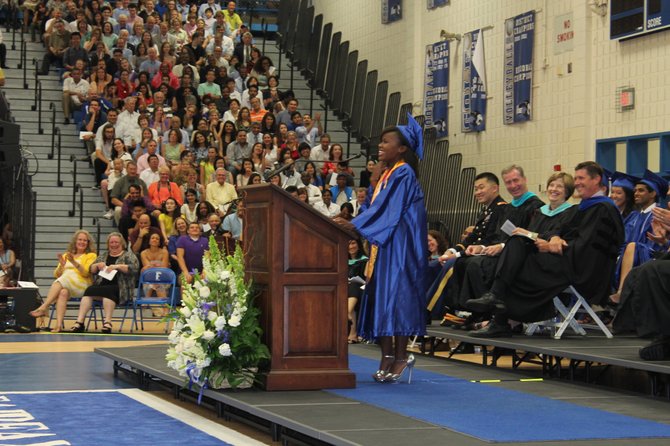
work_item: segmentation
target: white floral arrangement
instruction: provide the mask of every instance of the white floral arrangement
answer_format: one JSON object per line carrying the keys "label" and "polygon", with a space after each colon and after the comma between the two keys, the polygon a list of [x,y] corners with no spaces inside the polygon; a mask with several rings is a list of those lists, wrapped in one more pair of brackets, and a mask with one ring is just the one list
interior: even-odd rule
{"label": "white floral arrangement", "polygon": [[246,388],[253,384],[260,363],[269,358],[269,351],[261,341],[262,331],[258,322],[259,310],[252,303],[251,284],[245,280],[244,267],[244,256],[239,246],[232,256],[223,256],[212,236],[209,243],[210,249],[203,259],[203,278],[196,274],[192,284],[182,283],[182,305],[170,316],[175,322],[168,339],[170,343],[166,357],[168,367],[175,370],[188,381],[189,387],[195,384],[202,388]]}

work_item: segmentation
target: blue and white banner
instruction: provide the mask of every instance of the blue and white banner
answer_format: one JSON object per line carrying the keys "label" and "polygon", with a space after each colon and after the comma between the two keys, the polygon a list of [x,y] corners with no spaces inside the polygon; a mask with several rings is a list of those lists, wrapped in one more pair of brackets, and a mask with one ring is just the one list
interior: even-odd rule
{"label": "blue and white banner", "polygon": [[427,8],[430,9],[434,9],[445,5],[448,4],[449,0],[427,0]]}
{"label": "blue and white banner", "polygon": [[532,77],[533,71],[533,54],[535,23],[535,10],[505,20],[504,59],[504,83],[503,87],[504,97],[504,124],[511,124],[531,120]]}
{"label": "blue and white banner", "polygon": [[402,17],[402,0],[382,0],[382,24],[392,23],[401,19]]}
{"label": "blue and white banner", "polygon": [[448,110],[449,88],[449,41],[443,41],[431,45],[427,45],[425,61],[424,102],[425,127],[427,128],[432,126],[436,128],[437,134],[437,138],[448,137]]}
{"label": "blue and white banner", "polygon": [[486,129],[487,86],[483,34],[481,29],[464,34],[463,79],[462,120],[462,132],[480,132]]}

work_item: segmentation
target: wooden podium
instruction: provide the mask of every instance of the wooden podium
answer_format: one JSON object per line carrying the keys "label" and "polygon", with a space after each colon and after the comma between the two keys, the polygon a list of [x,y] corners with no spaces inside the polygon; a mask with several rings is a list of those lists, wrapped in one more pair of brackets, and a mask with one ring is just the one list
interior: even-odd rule
{"label": "wooden podium", "polygon": [[332,221],[276,186],[264,184],[249,186],[240,190],[245,200],[245,210],[243,239],[246,247],[246,272],[260,292],[257,302],[261,310],[261,325],[263,329],[263,340],[270,349],[271,363],[269,371],[260,377],[266,390],[310,390],[328,388],[355,388],[355,376],[348,367],[347,319],[348,271],[348,241],[354,237]]}

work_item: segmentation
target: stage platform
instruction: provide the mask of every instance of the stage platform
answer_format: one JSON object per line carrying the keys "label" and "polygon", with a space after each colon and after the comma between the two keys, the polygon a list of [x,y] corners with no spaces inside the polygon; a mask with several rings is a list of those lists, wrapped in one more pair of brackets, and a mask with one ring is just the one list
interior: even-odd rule
{"label": "stage platform", "polygon": [[[217,391],[208,389],[203,392],[203,404],[215,410],[220,417],[238,419],[271,433],[273,440],[289,444],[380,445],[390,446],[423,443],[427,444],[484,445],[490,442],[402,414],[397,411],[338,395],[330,391],[309,391],[267,392],[255,389],[236,391]],[[585,407],[667,424],[670,423],[670,407],[667,402],[638,395],[581,385],[559,380],[536,379],[536,375],[520,370],[506,370],[421,355],[417,362],[417,380],[421,380],[420,373],[440,374],[445,380],[458,379],[493,387],[541,397],[554,402],[568,402]],[[114,373],[121,371],[135,379],[138,387],[146,389],[159,385],[170,387],[177,398],[196,400],[197,392],[184,389],[184,380],[166,366],[165,355],[167,344],[124,348],[98,348],[96,352],[114,361]],[[524,441],[525,446],[554,446],[570,444],[589,446],[658,445],[670,440],[645,438],[619,439],[590,439],[578,441]],[[377,359],[379,354],[376,345],[352,345],[349,352],[360,358]],[[455,394],[438,402],[445,412],[457,410],[462,403]],[[413,385],[399,384],[388,387],[389,395],[405,389],[411,392]],[[421,396],[408,399],[404,405],[422,405]],[[488,424],[496,421],[481,419],[484,429],[489,429]],[[555,416],[548,410],[546,415],[550,420]],[[483,339],[477,344],[492,345]],[[518,444],[514,442],[501,442],[505,444]],[[440,337],[448,334],[440,331]]]}
{"label": "stage platform", "polygon": [[[599,374],[606,368],[619,367],[626,369],[647,372],[650,382],[651,395],[659,395],[658,380],[665,382],[670,375],[670,361],[642,361],[637,352],[651,341],[633,336],[616,336],[609,340],[603,335],[594,331],[588,331],[586,337],[567,333],[560,339],[554,339],[549,336],[516,334],[510,338],[476,338],[469,336],[467,331],[439,326],[427,326],[427,336],[421,345],[421,352],[433,356],[443,339],[452,340],[460,344],[470,344],[481,348],[483,366],[497,366],[501,356],[511,356],[511,367],[516,368],[525,363],[541,365],[544,376],[568,378],[572,380],[581,379],[591,383],[595,377],[593,373],[594,366],[599,366]],[[664,397],[670,398],[670,386],[665,385],[663,390]],[[457,358],[457,353],[453,352],[447,356]]]}

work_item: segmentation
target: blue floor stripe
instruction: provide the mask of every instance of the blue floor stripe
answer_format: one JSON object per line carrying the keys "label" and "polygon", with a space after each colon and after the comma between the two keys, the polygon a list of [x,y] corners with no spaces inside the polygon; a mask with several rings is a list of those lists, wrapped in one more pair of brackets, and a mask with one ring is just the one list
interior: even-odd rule
{"label": "blue floor stripe", "polygon": [[371,376],[379,362],[353,355],[349,355],[349,364],[357,379],[357,388],[351,389],[327,390],[335,394],[369,404],[488,441],[499,442],[556,441],[635,438],[670,438],[670,425],[613,413],[507,389],[494,385],[475,383],[441,374],[415,369],[412,384],[381,384],[374,382]]}
{"label": "blue floor stripe", "polygon": [[[126,445],[197,446],[229,445],[222,441],[122,394],[115,392],[95,393],[23,394],[4,395],[3,405],[15,405],[11,407],[0,407],[0,420],[5,411],[22,410],[35,419],[23,421],[14,419],[10,427],[3,427],[0,445],[27,445],[45,442],[56,442],[47,444],[66,444],[87,446],[104,445]],[[28,427],[21,428],[21,422],[43,423],[48,429],[37,431]],[[45,435],[41,437],[19,438],[25,434]]]}

